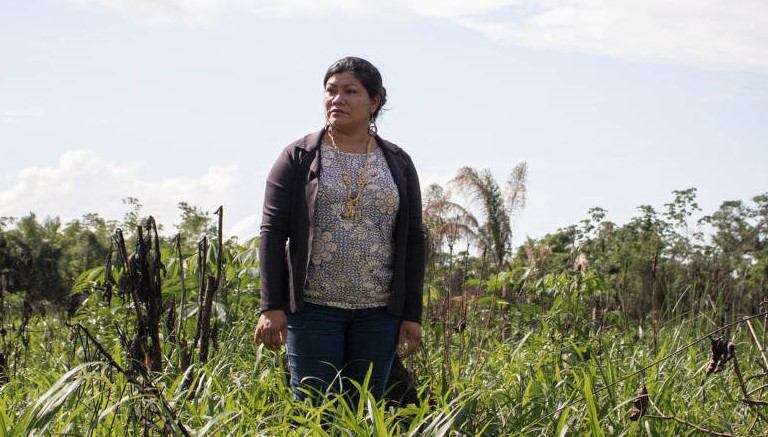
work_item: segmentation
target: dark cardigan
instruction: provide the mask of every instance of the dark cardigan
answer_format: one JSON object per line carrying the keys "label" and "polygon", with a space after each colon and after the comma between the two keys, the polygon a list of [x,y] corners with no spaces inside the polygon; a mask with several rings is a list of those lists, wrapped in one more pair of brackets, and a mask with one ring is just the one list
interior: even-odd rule
{"label": "dark cardigan", "polygon": [[[259,252],[261,276],[261,311],[282,310],[292,313],[301,311],[303,307],[303,295],[312,245],[315,202],[318,190],[318,175],[320,168],[319,146],[325,130],[302,137],[285,148],[274,164],[267,179],[260,235]],[[395,243],[392,292],[388,306],[388,312],[410,321],[421,323],[423,300],[422,300],[425,260],[425,235],[423,227],[420,185],[414,165],[407,153],[394,144],[377,136],[376,140],[383,153],[398,190],[400,201],[393,234]]]}

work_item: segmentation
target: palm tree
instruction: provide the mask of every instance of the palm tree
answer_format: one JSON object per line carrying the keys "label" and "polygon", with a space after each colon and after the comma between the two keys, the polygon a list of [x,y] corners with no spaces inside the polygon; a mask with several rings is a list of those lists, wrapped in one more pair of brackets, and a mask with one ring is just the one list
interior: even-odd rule
{"label": "palm tree", "polygon": [[424,195],[423,219],[428,238],[428,246],[427,261],[430,265],[446,244],[451,255],[456,242],[463,239],[470,243],[476,242],[477,238],[478,221],[470,212],[460,205],[451,201],[448,193],[439,184],[431,184]]}
{"label": "palm tree", "polygon": [[479,227],[478,238],[479,246],[484,257],[490,254],[496,271],[501,272],[508,264],[507,258],[511,253],[512,231],[510,217],[525,208],[526,195],[527,163],[521,162],[511,172],[503,191],[489,169],[479,171],[471,167],[463,167],[450,182],[473,201],[477,202],[485,221],[483,225]]}
{"label": "palm tree", "polygon": [[6,232],[8,249],[15,259],[12,267],[8,273],[8,278],[13,286],[12,291],[26,291],[27,295],[34,299],[42,298],[60,304],[65,301],[67,294],[66,280],[62,274],[60,266],[63,249],[60,232],[61,222],[59,218],[48,218],[41,223],[33,212],[21,218],[16,225],[16,229]]}
{"label": "palm tree", "polygon": [[[450,323],[446,316],[450,313],[451,297],[454,274],[453,270],[454,252],[454,245],[460,240],[465,240],[468,245],[477,240],[476,230],[478,226],[477,220],[472,214],[459,204],[450,201],[449,194],[439,184],[433,184],[428,187],[424,197],[423,215],[424,225],[427,235],[427,264],[430,268],[430,276],[433,280],[439,278],[437,259],[447,244],[449,250],[448,267],[445,277],[446,294],[443,308],[445,312],[443,317],[438,318],[444,323]],[[429,292],[427,306],[431,315],[434,309],[431,303],[432,294]],[[451,329],[444,329],[449,342]]]}

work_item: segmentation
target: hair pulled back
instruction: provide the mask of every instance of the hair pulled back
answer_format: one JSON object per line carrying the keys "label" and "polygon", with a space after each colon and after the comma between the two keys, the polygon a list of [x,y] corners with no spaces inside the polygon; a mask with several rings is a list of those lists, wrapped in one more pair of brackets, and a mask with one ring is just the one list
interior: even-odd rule
{"label": "hair pulled back", "polygon": [[380,103],[372,115],[375,120],[377,118],[387,99],[385,86],[383,86],[381,74],[376,67],[367,60],[357,57],[345,57],[333,63],[326,72],[323,83],[325,85],[331,76],[346,72],[353,74],[361,83],[372,99],[379,95]]}

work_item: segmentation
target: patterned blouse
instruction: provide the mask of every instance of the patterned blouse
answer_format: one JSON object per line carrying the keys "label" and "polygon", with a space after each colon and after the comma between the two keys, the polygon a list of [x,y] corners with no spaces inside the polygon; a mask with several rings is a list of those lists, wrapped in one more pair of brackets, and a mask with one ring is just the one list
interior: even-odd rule
{"label": "patterned blouse", "polygon": [[[334,148],[323,143],[320,151],[321,161],[318,192],[315,207],[315,221],[310,262],[308,269],[308,283],[305,289],[305,301],[328,306],[347,309],[361,309],[387,306],[390,294],[393,274],[394,226],[399,203],[399,195],[382,151],[378,148],[372,152],[368,173],[368,182],[362,193],[362,218],[356,222],[346,220],[342,217],[347,197],[347,191],[342,179],[342,168]],[[354,184],[366,163],[367,156],[363,154],[352,154],[340,152],[340,158],[345,160]]]}

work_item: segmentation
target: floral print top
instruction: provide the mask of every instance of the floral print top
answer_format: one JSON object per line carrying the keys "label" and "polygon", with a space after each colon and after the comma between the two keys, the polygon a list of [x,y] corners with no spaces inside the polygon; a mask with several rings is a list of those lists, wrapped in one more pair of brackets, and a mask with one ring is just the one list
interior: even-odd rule
{"label": "floral print top", "polygon": [[304,297],[307,302],[345,309],[361,309],[387,306],[390,294],[393,274],[394,226],[399,203],[399,194],[382,151],[378,148],[373,151],[368,170],[368,182],[362,193],[362,218],[355,223],[342,217],[346,203],[347,191],[342,179],[342,169],[338,158],[344,159],[354,184],[366,163],[367,155],[361,154],[337,153],[333,147],[321,143],[319,185],[315,206],[315,221],[307,284]]}

